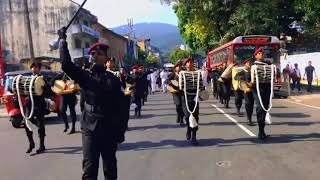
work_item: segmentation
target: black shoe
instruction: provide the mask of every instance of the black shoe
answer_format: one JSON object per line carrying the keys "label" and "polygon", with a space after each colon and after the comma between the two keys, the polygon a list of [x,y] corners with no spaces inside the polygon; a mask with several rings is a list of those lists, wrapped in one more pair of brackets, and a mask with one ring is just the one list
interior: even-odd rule
{"label": "black shoe", "polygon": [[176,123],[180,123],[180,118],[178,117],[177,116]]}
{"label": "black shoe", "polygon": [[69,127],[70,126],[65,126],[65,128],[63,132],[66,133],[68,131]]}
{"label": "black shoe", "polygon": [[29,146],[29,147],[26,152],[27,153],[29,153],[34,149],[35,145],[34,143],[30,143]]}
{"label": "black shoe", "polygon": [[70,135],[75,133],[75,128],[72,128],[70,132],[67,134]]}
{"label": "black shoe", "polygon": [[259,139],[263,141],[267,141],[266,140],[268,137],[269,136],[264,133],[259,133],[258,136]]}
{"label": "black shoe", "polygon": [[141,111],[138,111],[138,117],[141,118]]}
{"label": "black shoe", "polygon": [[36,150],[37,155],[38,154],[43,153],[46,149],[44,145],[43,145],[39,147],[40,148]]}
{"label": "black shoe", "polygon": [[199,143],[196,138],[192,138],[191,140],[191,144],[194,146],[198,146],[199,144]]}
{"label": "black shoe", "polygon": [[186,135],[186,139],[189,140],[191,139],[191,130],[188,129]]}

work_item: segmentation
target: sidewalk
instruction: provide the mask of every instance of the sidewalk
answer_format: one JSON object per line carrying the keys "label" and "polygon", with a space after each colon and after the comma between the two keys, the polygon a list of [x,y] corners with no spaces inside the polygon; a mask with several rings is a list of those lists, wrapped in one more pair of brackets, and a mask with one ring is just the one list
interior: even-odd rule
{"label": "sidewalk", "polygon": [[5,107],[1,106],[0,107],[0,118],[7,117],[8,117],[7,111],[6,111]]}

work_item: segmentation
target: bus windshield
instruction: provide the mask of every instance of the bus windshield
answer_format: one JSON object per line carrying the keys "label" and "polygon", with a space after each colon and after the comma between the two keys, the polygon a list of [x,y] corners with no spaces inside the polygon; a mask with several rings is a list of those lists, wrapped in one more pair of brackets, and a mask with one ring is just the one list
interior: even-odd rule
{"label": "bus windshield", "polygon": [[254,53],[256,49],[256,48],[260,48],[260,47],[264,49],[264,56],[265,60],[270,62],[273,63],[278,63],[279,59],[278,58],[278,53],[277,49],[273,46],[272,45],[270,46],[266,45],[262,46],[250,45],[235,45],[234,48],[234,63],[242,64],[244,60],[249,59],[254,60]]}

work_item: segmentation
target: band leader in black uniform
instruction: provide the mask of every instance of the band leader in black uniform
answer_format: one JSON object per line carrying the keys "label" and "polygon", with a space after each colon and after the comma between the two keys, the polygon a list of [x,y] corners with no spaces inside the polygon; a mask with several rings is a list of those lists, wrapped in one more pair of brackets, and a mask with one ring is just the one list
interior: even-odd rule
{"label": "band leader in black uniform", "polygon": [[[33,115],[30,120],[33,124],[37,125],[38,129],[39,141],[40,144],[38,149],[36,151],[37,154],[44,152],[46,148],[44,143],[46,134],[45,131],[45,126],[44,119],[46,108],[46,104],[44,96],[43,95],[41,96],[35,96],[33,97],[34,101],[34,110]],[[35,145],[33,137],[33,132],[29,130],[27,126],[25,126],[25,129],[26,133],[29,143],[29,147],[26,152],[26,153],[30,153],[33,149]],[[33,75],[41,75],[40,71],[41,67],[41,63],[32,63],[30,67],[31,70]],[[26,97],[26,109],[27,115],[30,113],[31,109],[31,101],[30,97]],[[47,91],[46,89],[43,91]]]}
{"label": "band leader in black uniform", "polygon": [[122,101],[124,96],[121,90],[119,80],[111,73],[106,71],[104,65],[105,60],[106,60],[108,45],[104,43],[96,43],[89,48],[89,52],[92,57],[94,63],[90,71],[91,72],[84,70],[72,63],[66,40],[66,30],[64,27],[58,31],[60,43],[60,58],[62,61],[62,68],[64,72],[74,80],[78,82],[85,94],[85,107],[81,121],[83,152],[83,180],[96,180],[98,175],[99,163],[100,154],[102,156],[103,164],[103,170],[105,179],[112,180],[117,180],[117,161],[116,156],[117,144],[124,141],[124,134],[126,126],[127,125],[123,122],[128,121],[122,118]]}
{"label": "band leader in black uniform", "polygon": [[183,119],[184,115],[183,111],[182,104],[183,91],[178,89],[180,88],[179,87],[173,84],[171,81],[174,80],[177,82],[179,82],[179,72],[180,72],[182,68],[182,63],[184,63],[180,60],[174,65],[173,70],[175,71],[168,75],[168,82],[167,82],[169,86],[170,86],[176,90],[176,93],[172,93],[173,97],[174,104],[176,105],[177,118],[176,122],[179,123],[181,124],[179,125],[183,125]]}
{"label": "band leader in black uniform", "polygon": [[[252,121],[252,116],[254,105],[254,99],[252,91],[249,91],[245,92],[241,90],[240,89],[239,92],[240,94],[240,90],[243,93],[243,96],[245,100],[245,106],[247,118],[247,124],[250,126],[254,126],[254,124]],[[247,87],[252,89],[251,78],[251,62],[249,59],[244,61],[244,69],[237,73],[235,77],[235,79],[241,81],[245,81],[247,84],[249,86]],[[241,100],[242,102],[242,99]]]}
{"label": "band leader in black uniform", "polygon": [[[67,114],[66,112],[68,107],[69,107],[70,115],[71,115],[72,125],[71,132],[70,130],[69,134],[74,134],[75,132],[75,126],[77,118],[75,108],[77,101],[76,92],[73,92],[73,93],[61,95],[61,98],[59,108],[59,112],[58,112],[60,119],[61,117],[65,124],[65,127],[64,132],[68,132],[67,131],[69,128],[69,126]],[[52,79],[51,85],[52,84],[54,84],[54,81],[57,80],[62,80],[65,82],[67,82],[68,78],[65,73],[61,73]]]}

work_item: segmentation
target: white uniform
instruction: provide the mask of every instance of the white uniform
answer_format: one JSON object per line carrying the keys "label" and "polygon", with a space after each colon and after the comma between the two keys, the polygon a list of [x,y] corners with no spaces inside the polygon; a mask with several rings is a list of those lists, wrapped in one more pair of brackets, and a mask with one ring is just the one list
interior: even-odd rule
{"label": "white uniform", "polygon": [[160,74],[160,76],[162,83],[162,88],[164,93],[168,92],[167,91],[167,84],[165,83],[168,78],[168,73],[166,71],[162,71]]}
{"label": "white uniform", "polygon": [[151,76],[151,87],[153,94],[156,90],[157,86],[156,82],[157,82],[158,75],[158,71],[156,71],[152,73]]}

